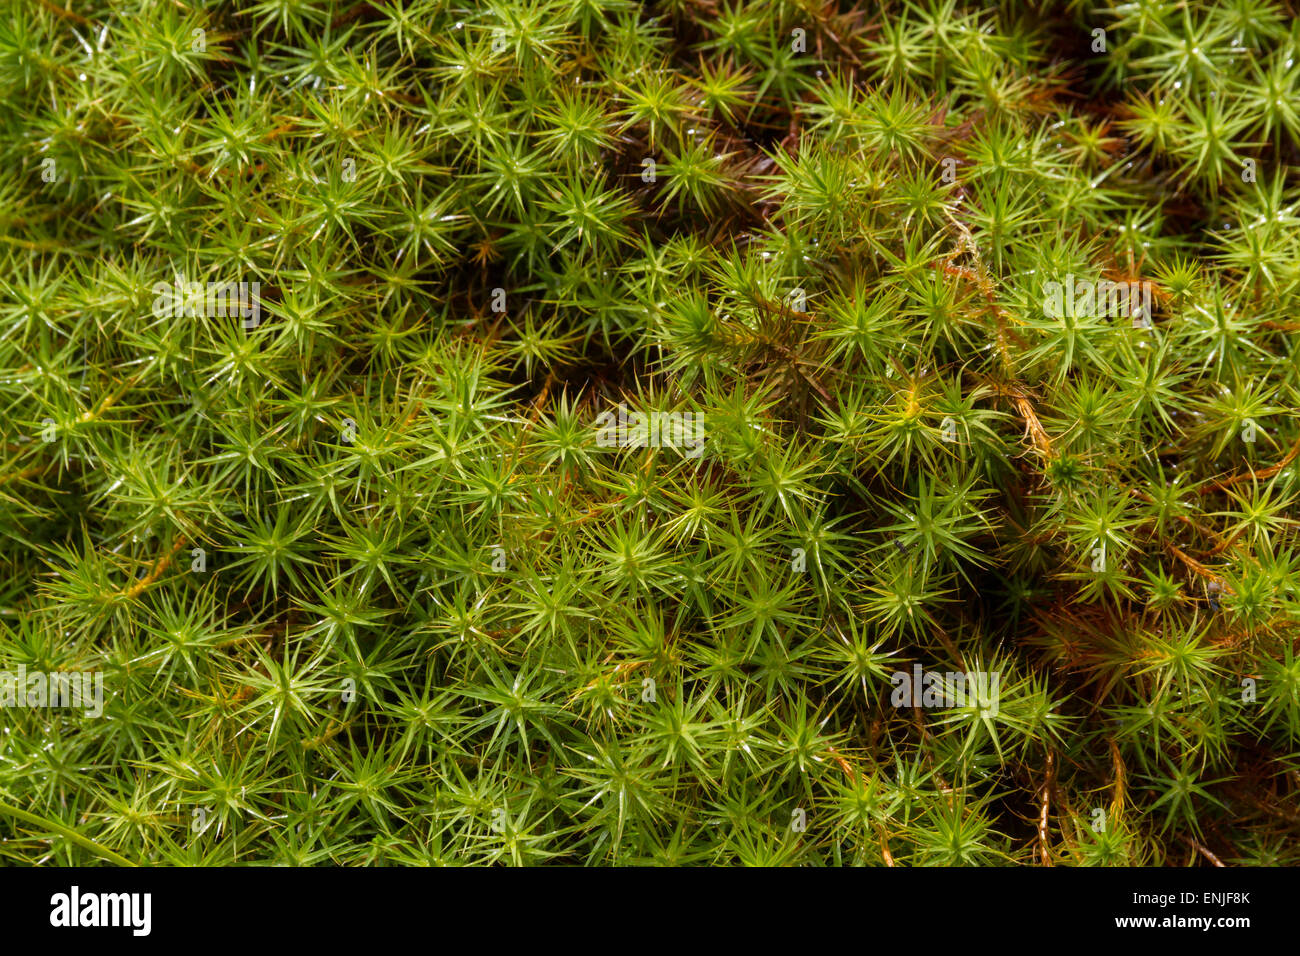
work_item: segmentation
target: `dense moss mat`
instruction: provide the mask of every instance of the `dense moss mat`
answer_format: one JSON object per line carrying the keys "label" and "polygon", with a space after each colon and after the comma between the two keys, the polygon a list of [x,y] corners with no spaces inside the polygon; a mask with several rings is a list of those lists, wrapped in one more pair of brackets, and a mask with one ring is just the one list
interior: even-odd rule
{"label": "dense moss mat", "polygon": [[[4,862],[247,863],[1294,864],[1300,855],[1297,338],[1300,27],[1284,2],[904,3],[564,0],[193,3],[182,0],[8,0],[0,17],[0,536],[0,827]],[[53,706],[41,697],[49,673],[90,673],[81,706]]]}

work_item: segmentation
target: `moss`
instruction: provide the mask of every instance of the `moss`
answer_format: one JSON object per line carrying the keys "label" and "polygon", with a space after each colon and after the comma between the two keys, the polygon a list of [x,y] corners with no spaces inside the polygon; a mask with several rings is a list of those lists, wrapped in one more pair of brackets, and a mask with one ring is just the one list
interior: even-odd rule
{"label": "moss", "polygon": [[0,666],[12,674],[96,673],[104,709],[25,705],[12,680],[0,746],[0,857],[12,862],[1023,864],[1294,864],[1300,729],[1296,315],[1300,28],[1278,2],[963,5],[915,0],[865,12],[849,3],[573,0],[199,3],[13,3],[0,20],[0,428]]}

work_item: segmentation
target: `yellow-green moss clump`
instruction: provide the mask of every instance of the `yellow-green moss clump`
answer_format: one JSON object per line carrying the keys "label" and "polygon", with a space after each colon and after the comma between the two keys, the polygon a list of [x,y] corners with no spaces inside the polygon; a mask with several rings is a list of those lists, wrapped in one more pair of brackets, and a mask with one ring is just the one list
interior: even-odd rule
{"label": "yellow-green moss clump", "polygon": [[[1300,860],[1300,673],[1297,588],[1300,29],[1282,2],[1009,3],[553,0],[198,3],[10,0],[0,17],[0,719],[0,862],[270,863],[1293,864]],[[99,675],[102,713],[52,675]]]}

